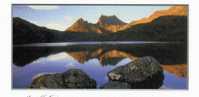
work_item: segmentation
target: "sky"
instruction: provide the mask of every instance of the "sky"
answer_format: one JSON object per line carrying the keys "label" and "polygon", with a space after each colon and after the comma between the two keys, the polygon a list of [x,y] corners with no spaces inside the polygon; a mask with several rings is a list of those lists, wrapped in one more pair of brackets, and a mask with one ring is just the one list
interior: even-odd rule
{"label": "sky", "polygon": [[121,20],[127,23],[148,16],[153,13],[153,12],[158,10],[167,9],[172,6],[150,6],[142,5],[138,6],[134,5],[88,5],[13,5],[12,8],[12,17],[19,17],[37,25],[46,27],[52,29],[63,31],[65,30],[74,23],[77,19],[82,18],[87,21],[92,23],[96,23],[98,19],[101,15],[105,15],[109,16],[111,15],[115,15]]}

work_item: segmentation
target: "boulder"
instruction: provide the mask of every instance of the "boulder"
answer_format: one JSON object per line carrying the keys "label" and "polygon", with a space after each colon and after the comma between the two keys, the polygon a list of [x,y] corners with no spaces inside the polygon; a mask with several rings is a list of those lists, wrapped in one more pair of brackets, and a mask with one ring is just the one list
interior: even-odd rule
{"label": "boulder", "polygon": [[41,75],[35,78],[32,83],[30,87],[33,88],[50,88],[54,89],[65,88],[96,88],[96,81],[90,78],[87,74],[82,71],[78,69],[71,69],[63,73],[59,73],[51,74]]}
{"label": "boulder", "polygon": [[108,76],[111,81],[117,81],[129,83],[131,86],[131,88],[140,89],[151,89],[160,88],[162,86],[164,78],[163,71],[162,67],[161,67],[159,62],[154,58],[149,56],[146,57],[138,58],[133,61],[130,63],[126,65],[118,67],[114,69],[108,73]]}
{"label": "boulder", "polygon": [[53,74],[47,74],[38,76],[34,78],[32,83],[30,87],[33,88],[53,88],[51,89],[56,88],[54,89],[59,88],[57,89],[61,88],[64,88],[63,77],[64,76],[60,73],[57,73]]}
{"label": "boulder", "polygon": [[131,85],[127,83],[123,82],[115,81],[109,81],[109,82],[105,84],[100,88],[105,89],[130,89],[131,87]]}
{"label": "boulder", "polygon": [[96,88],[96,81],[90,78],[87,74],[82,71],[78,69],[71,69],[66,72],[64,74],[63,72],[64,82],[65,87],[70,88]]}

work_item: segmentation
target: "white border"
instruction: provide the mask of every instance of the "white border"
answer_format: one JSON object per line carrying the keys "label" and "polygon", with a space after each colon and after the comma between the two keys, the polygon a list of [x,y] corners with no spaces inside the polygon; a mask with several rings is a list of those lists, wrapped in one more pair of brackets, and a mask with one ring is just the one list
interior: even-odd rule
{"label": "white border", "polygon": [[187,4],[188,2],[188,0],[12,0],[12,3],[16,3],[31,4],[35,4],[33,3],[38,4],[38,3],[45,4]]}

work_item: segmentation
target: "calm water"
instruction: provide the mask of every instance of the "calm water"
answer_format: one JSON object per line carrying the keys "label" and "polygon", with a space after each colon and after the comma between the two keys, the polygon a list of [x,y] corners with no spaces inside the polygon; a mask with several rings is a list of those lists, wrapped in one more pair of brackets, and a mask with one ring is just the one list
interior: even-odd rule
{"label": "calm water", "polygon": [[[153,42],[145,43],[139,42],[141,43],[123,43],[119,43],[115,44],[108,43],[104,44],[103,43],[89,44],[71,44],[69,45],[65,43],[60,43],[56,45],[55,43],[51,44],[33,44],[17,46],[13,46],[13,63],[12,67],[13,77],[12,75],[13,83],[13,88],[27,88],[31,83],[33,78],[39,75],[44,74],[51,73],[64,72],[69,69],[73,68],[77,68],[82,70],[88,74],[92,78],[96,80],[98,87],[102,85],[107,82],[108,82],[107,73],[118,66],[125,65],[133,60],[129,59],[133,57],[152,56],[156,58],[163,64],[172,64],[181,62],[186,64],[186,49],[184,45],[163,43],[157,43]],[[164,74],[165,76],[164,85],[160,88],[165,89],[187,89],[187,78],[178,77],[170,73],[165,71]]]}

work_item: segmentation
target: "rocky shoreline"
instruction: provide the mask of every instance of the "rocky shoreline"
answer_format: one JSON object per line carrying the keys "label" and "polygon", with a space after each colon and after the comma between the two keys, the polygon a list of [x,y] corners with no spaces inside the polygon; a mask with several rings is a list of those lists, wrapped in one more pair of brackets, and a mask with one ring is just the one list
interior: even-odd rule
{"label": "rocky shoreline", "polygon": [[[163,83],[164,77],[162,68],[159,63],[155,58],[148,56],[145,57],[137,58],[133,61],[123,66],[120,66],[110,71],[107,75],[109,79],[109,82],[108,82],[103,85],[99,87],[102,89],[157,89],[161,87]],[[31,88],[36,88],[43,89],[41,88],[54,89],[64,89],[71,88],[75,89],[82,88],[89,89],[93,89],[97,88],[97,84],[95,80],[91,78],[83,71],[79,69],[70,69],[65,72],[61,73],[47,74],[38,76],[34,78],[30,87]]]}

